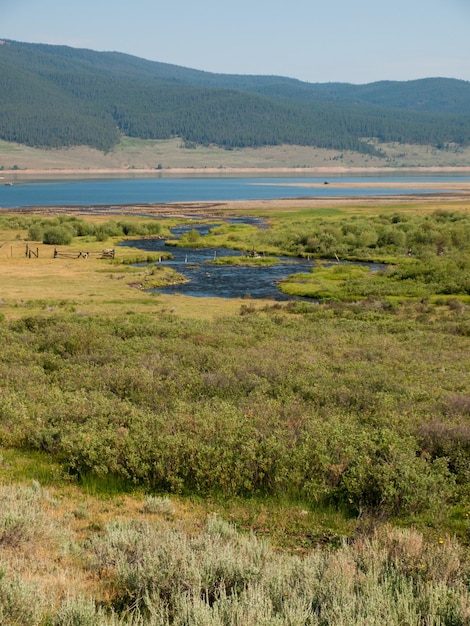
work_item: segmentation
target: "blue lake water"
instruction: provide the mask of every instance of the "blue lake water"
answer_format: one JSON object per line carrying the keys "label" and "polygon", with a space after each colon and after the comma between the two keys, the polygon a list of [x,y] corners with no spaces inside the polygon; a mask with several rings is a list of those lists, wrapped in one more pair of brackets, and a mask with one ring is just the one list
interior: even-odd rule
{"label": "blue lake water", "polygon": [[[122,206],[136,204],[213,201],[250,200],[285,198],[352,196],[389,196],[405,194],[423,194],[435,192],[426,187],[426,183],[433,182],[453,183],[458,182],[470,182],[469,175],[445,175],[395,176],[382,174],[378,176],[343,176],[313,177],[302,176],[288,177],[221,177],[153,178],[126,178],[82,180],[18,181],[11,185],[0,185],[0,208],[16,208],[58,206],[83,206],[88,207],[111,206]],[[413,187],[377,188],[365,188],[349,187],[346,183],[371,182],[413,183]],[[316,188],[292,185],[296,183],[319,184]],[[342,182],[341,187],[336,187],[334,182]]]}

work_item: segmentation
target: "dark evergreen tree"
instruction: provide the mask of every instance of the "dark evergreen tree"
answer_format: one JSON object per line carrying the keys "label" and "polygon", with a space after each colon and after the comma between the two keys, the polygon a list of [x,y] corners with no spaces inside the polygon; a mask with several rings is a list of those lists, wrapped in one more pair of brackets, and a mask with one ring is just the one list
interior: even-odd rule
{"label": "dark evergreen tree", "polygon": [[381,155],[381,151],[363,139],[444,146],[448,144],[466,145],[470,144],[470,82],[445,79],[428,79],[402,83],[385,81],[369,85],[313,84],[276,76],[236,76],[212,74],[166,64],[157,63],[118,53],[102,53],[59,46],[20,43],[7,41],[0,48],[0,139],[36,146],[58,147],[84,144],[106,151],[112,148],[122,134],[145,139],[166,139],[176,135],[186,142],[221,145],[227,148],[287,144],[309,145],[340,150],[350,150]]}

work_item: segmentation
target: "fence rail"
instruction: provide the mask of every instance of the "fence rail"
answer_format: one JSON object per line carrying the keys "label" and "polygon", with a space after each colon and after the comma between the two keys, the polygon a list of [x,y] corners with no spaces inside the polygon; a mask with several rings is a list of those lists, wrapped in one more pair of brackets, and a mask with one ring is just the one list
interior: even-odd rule
{"label": "fence rail", "polygon": [[86,259],[91,257],[98,258],[115,258],[115,249],[103,249],[102,251],[96,252],[81,251],[77,252],[67,251],[61,251],[56,248],[54,248],[53,258],[76,258],[74,259],[82,258]]}

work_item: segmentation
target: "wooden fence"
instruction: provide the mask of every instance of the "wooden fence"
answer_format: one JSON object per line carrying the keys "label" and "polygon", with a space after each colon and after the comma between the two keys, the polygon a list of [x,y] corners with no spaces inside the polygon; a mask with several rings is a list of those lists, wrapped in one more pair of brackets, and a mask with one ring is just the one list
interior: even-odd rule
{"label": "wooden fence", "polygon": [[26,244],[26,250],[25,255],[27,258],[31,258],[33,257],[38,258],[39,256],[39,248],[36,248],[36,250],[34,250],[28,245],[30,244]]}
{"label": "wooden fence", "polygon": [[60,251],[56,248],[54,248],[53,258],[76,258],[74,259],[82,258],[86,259],[91,257],[98,258],[108,258],[115,259],[115,249],[103,249],[102,251],[96,252],[81,251],[77,252],[67,251]]}

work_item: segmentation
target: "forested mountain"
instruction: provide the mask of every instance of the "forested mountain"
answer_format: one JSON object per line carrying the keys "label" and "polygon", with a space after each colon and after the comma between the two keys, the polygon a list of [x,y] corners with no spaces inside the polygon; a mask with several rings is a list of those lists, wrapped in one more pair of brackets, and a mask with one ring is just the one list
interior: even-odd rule
{"label": "forested mountain", "polygon": [[279,76],[251,76],[215,74],[146,60],[116,52],[98,52],[61,46],[3,41],[0,47],[0,139],[41,147],[57,147],[84,144],[106,151],[112,148],[122,134],[145,139],[165,139],[176,136],[187,142],[221,145],[227,148],[287,144],[305,145],[380,154],[366,139],[443,146],[449,144],[470,145],[470,82],[437,78],[402,82],[386,81],[363,85],[337,83],[313,84]]}

